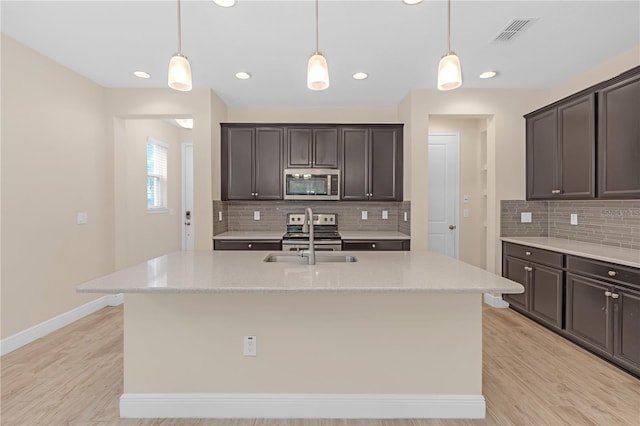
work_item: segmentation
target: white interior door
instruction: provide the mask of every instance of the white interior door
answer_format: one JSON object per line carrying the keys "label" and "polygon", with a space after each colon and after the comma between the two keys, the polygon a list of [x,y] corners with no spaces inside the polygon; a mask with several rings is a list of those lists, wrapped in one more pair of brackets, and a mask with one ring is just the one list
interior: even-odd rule
{"label": "white interior door", "polygon": [[457,204],[458,196],[459,158],[459,133],[430,133],[428,144],[428,244],[429,250],[440,252],[453,257],[458,257],[458,208]]}
{"label": "white interior door", "polygon": [[193,145],[190,143],[183,143],[182,146],[182,230],[182,250],[194,250],[194,226],[193,193]]}

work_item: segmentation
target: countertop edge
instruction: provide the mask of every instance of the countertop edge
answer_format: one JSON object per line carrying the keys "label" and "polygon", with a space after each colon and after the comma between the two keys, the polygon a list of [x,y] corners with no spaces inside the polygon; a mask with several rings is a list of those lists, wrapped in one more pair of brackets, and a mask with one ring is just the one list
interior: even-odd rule
{"label": "countertop edge", "polygon": [[[550,237],[500,237],[501,241],[528,246],[558,252],[569,255],[573,255],[635,268],[640,268],[640,251],[631,249],[625,249],[620,247],[600,245],[592,243],[561,239]],[[594,249],[603,250],[605,249],[623,251],[628,251],[630,255],[638,252],[638,261],[636,261],[604,255],[586,250],[582,250],[565,246],[569,244],[576,244],[589,246],[593,246]],[[532,239],[534,238],[545,238],[546,242]]]}

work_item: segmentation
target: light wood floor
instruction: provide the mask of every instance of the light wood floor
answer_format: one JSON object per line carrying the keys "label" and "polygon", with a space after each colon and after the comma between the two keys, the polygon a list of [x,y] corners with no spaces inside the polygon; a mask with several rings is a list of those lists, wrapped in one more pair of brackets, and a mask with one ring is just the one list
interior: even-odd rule
{"label": "light wood floor", "polygon": [[1,380],[2,389],[0,422],[3,426],[16,425],[34,426],[39,425],[125,425],[138,426],[153,425],[174,426],[181,425],[246,426],[405,426],[452,425],[640,425],[640,381],[510,310],[502,310],[485,307],[483,313],[484,358],[483,363],[483,392],[487,402],[487,418],[479,421],[457,420],[287,420],[261,419],[239,420],[152,420],[118,419],[118,400],[123,388],[123,307],[109,307],[44,338],[2,357]]}

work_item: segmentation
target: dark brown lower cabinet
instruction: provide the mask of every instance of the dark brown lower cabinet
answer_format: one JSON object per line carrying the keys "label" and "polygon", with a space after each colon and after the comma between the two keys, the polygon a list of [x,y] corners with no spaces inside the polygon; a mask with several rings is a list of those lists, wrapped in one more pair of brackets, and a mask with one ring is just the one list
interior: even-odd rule
{"label": "dark brown lower cabinet", "polygon": [[567,304],[566,333],[575,341],[619,365],[636,374],[640,374],[640,292],[597,280],[570,273],[567,276]]}
{"label": "dark brown lower cabinet", "polygon": [[342,249],[346,251],[406,251],[410,250],[410,240],[343,240]]}
{"label": "dark brown lower cabinet", "polygon": [[281,251],[282,247],[281,240],[214,240],[214,250],[254,250],[277,251]]}
{"label": "dark brown lower cabinet", "polygon": [[558,329],[562,329],[563,274],[562,270],[530,262],[509,256],[506,256],[504,261],[503,276],[519,283],[525,287],[525,293],[504,295],[504,299],[521,312],[534,317],[541,322],[551,327]]}

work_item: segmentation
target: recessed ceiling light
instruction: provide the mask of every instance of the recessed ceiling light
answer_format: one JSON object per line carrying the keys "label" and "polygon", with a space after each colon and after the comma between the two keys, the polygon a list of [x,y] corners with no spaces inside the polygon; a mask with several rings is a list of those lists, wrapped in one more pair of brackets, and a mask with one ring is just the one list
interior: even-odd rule
{"label": "recessed ceiling light", "polygon": [[150,74],[147,73],[143,71],[135,71],[133,74],[138,77],[143,79],[147,79],[151,77]]}
{"label": "recessed ceiling light", "polygon": [[235,5],[236,1],[237,0],[213,0],[216,4],[222,7],[231,7]]}
{"label": "recessed ceiling light", "polygon": [[193,127],[193,119],[189,118],[190,119],[184,119],[176,118],[175,120],[177,124],[184,128],[188,129],[192,129]]}
{"label": "recessed ceiling light", "polygon": [[362,80],[367,78],[368,76],[369,75],[363,72],[355,72],[357,73],[353,74],[353,78],[357,80]]}
{"label": "recessed ceiling light", "polygon": [[497,72],[493,71],[486,71],[488,72],[484,72],[478,76],[482,79],[487,79],[495,77],[497,74]]}
{"label": "recessed ceiling light", "polygon": [[424,0],[402,0],[403,2],[404,3],[408,5],[413,5],[421,3]]}
{"label": "recessed ceiling light", "polygon": [[234,75],[239,79],[244,79],[242,80],[250,79],[252,75],[246,72],[238,72]]}

